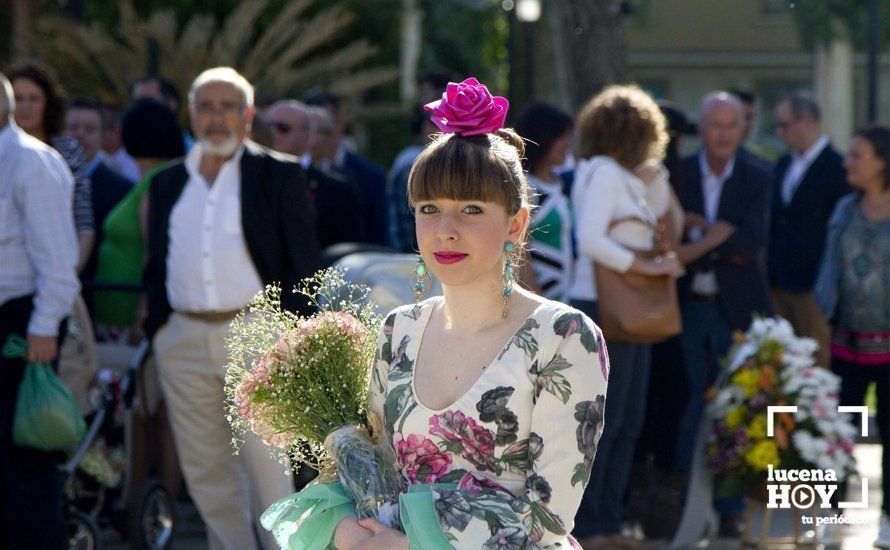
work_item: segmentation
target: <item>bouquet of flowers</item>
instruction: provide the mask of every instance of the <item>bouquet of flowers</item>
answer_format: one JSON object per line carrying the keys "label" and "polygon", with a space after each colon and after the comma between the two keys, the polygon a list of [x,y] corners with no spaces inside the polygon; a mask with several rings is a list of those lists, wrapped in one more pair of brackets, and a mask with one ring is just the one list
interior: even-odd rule
{"label": "bouquet of flowers", "polygon": [[275,451],[280,459],[310,466],[320,471],[323,479],[338,476],[345,492],[355,501],[358,517],[375,517],[387,525],[398,527],[398,496],[401,490],[400,479],[384,446],[373,444],[370,435],[379,436],[378,423],[367,414],[368,384],[376,350],[376,335],[380,322],[374,306],[366,300],[368,289],[345,283],[342,270],[328,269],[307,279],[294,291],[307,297],[319,312],[305,319],[281,309],[281,288],[272,285],[254,298],[247,311],[233,322],[228,346],[229,356],[226,382],[230,421],[238,438],[250,430]]}
{"label": "bouquet of flowers", "polygon": [[[789,322],[780,318],[756,318],[746,334],[736,336],[736,343],[729,353],[726,374],[709,393],[708,413],[711,425],[708,447],[709,465],[717,479],[716,493],[718,497],[759,493],[766,482],[769,468],[834,470],[839,482],[856,469],[852,454],[856,430],[847,415],[837,412],[840,378],[824,368],[815,366],[813,356],[819,345],[811,339],[796,337]],[[798,405],[797,413],[779,413],[774,415],[774,437],[767,437],[767,406]]]}

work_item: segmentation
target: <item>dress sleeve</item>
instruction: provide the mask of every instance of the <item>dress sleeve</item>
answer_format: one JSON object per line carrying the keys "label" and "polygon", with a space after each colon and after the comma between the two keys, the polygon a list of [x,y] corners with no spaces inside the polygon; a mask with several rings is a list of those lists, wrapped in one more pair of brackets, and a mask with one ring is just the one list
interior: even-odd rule
{"label": "dress sleeve", "polygon": [[530,371],[534,384],[534,400],[529,439],[512,444],[503,454],[520,453],[525,457],[522,469],[527,477],[523,492],[512,493],[488,479],[469,473],[456,485],[435,485],[402,495],[401,503],[402,515],[411,547],[432,548],[567,548],[566,536],[572,531],[574,518],[590,474],[598,442],[604,426],[604,411],[609,365],[607,352],[601,332],[589,318],[574,310],[566,310],[554,316],[551,323],[542,327],[540,337],[558,339],[556,347],[541,344],[541,349],[554,349],[553,353],[537,358]]}

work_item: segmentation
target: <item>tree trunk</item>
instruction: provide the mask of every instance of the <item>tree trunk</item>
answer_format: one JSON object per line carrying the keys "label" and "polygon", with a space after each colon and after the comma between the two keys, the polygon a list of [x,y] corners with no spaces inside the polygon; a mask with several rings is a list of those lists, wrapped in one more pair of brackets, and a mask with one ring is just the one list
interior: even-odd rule
{"label": "tree trunk", "polygon": [[550,21],[552,25],[557,78],[565,96],[566,107],[576,110],[593,95],[609,84],[628,81],[626,45],[625,18],[622,0],[553,0],[546,5],[550,10]]}
{"label": "tree trunk", "polygon": [[32,33],[31,24],[32,18],[32,12],[30,4],[31,0],[10,0],[11,4],[11,57],[14,64],[19,64],[24,62],[30,57],[32,50]]}
{"label": "tree trunk", "polygon": [[417,101],[417,68],[422,46],[422,27],[423,13],[418,4],[418,0],[403,0],[402,4],[400,70],[400,99],[405,103]]}

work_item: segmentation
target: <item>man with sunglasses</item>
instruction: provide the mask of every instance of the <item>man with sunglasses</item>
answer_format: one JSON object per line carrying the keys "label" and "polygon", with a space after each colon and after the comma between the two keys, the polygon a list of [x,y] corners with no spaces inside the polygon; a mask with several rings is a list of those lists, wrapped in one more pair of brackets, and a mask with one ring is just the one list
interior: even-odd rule
{"label": "man with sunglasses", "polygon": [[313,161],[312,148],[318,137],[318,128],[311,109],[297,100],[281,100],[270,106],[266,113],[265,120],[271,131],[273,139],[273,147],[276,151],[296,156],[306,174],[310,197],[315,207],[318,239],[322,248],[344,242],[364,242],[365,237],[361,191],[355,183],[335,171],[323,172]]}
{"label": "man with sunglasses", "polygon": [[149,194],[148,260],[145,275],[149,312],[145,328],[153,343],[180,462],[190,493],[206,525],[210,548],[258,549],[255,527],[267,549],[276,547],[270,533],[258,526],[259,515],[272,503],[292,492],[291,480],[258,439],[248,434],[237,456],[232,453],[232,434],[225,411],[226,340],[230,323],[266,285],[277,282],[283,287],[282,306],[295,312],[309,313],[307,304],[290,291],[299,280],[310,275],[319,267],[319,251],[305,177],[297,159],[276,154],[246,139],[254,116],[253,87],[231,67],[208,69],[194,81],[189,96],[189,112],[197,143],[184,159],[173,163],[152,178]]}

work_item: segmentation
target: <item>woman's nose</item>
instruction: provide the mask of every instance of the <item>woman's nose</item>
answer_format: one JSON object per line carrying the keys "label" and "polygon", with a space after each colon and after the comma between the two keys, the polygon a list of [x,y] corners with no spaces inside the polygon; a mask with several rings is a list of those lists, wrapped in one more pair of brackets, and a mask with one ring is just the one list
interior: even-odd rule
{"label": "woman's nose", "polygon": [[437,239],[446,240],[453,240],[457,238],[457,229],[456,224],[452,217],[446,214],[440,217],[436,230]]}

